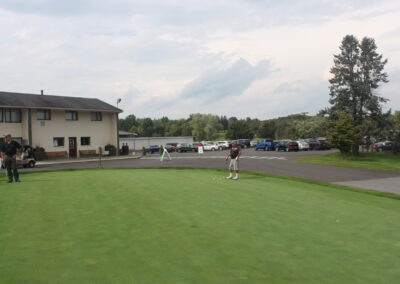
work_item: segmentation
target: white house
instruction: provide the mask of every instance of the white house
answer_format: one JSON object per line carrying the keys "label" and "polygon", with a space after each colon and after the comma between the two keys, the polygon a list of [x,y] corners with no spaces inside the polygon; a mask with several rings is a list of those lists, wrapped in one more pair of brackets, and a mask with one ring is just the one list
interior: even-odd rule
{"label": "white house", "polygon": [[64,155],[71,158],[79,157],[81,154],[96,153],[98,148],[110,144],[118,148],[119,141],[117,128],[118,118],[118,114],[123,111],[98,99],[89,98],[69,97],[46,95],[26,94],[20,93],[0,92],[0,134],[10,133],[14,138],[24,144],[28,144],[34,147],[43,147],[49,156],[60,156]]}

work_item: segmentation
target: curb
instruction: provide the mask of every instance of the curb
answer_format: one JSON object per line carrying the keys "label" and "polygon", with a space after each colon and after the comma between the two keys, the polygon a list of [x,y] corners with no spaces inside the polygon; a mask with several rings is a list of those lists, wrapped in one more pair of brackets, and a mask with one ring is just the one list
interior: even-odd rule
{"label": "curb", "polygon": [[[50,165],[65,164],[80,163],[93,162],[97,162],[100,160],[97,158],[93,158],[95,159],[83,159],[69,160],[49,161],[40,161],[36,163],[36,166],[43,166]],[[122,160],[135,159],[139,159],[142,157],[140,156],[123,156],[125,157],[106,158],[102,158],[101,161],[105,161]]]}

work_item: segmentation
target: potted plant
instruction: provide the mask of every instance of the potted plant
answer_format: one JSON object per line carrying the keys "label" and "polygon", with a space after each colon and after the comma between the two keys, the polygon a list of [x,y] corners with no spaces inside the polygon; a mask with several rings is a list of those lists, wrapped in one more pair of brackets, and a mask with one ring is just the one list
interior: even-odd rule
{"label": "potted plant", "polygon": [[109,152],[109,156],[115,156],[117,152],[116,152],[117,150],[115,146],[110,144],[108,144],[105,146],[105,150]]}
{"label": "potted plant", "polygon": [[34,150],[34,156],[37,161],[42,161],[48,158],[47,157],[47,156],[44,148],[39,146],[37,146]]}

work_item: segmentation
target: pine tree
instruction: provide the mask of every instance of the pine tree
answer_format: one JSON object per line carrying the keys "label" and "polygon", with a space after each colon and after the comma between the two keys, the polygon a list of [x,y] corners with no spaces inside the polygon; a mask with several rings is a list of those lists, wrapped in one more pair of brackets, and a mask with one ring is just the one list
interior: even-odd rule
{"label": "pine tree", "polygon": [[[374,40],[371,38],[364,37],[360,43],[357,38],[352,35],[347,35],[344,38],[340,47],[340,53],[334,56],[334,65],[331,69],[333,77],[330,81],[330,102],[332,106],[329,111],[331,120],[339,120],[338,113],[343,112],[347,113],[351,119],[352,126],[355,132],[361,128],[359,140],[364,136],[369,136],[369,131],[368,127],[364,127],[371,117],[383,117],[381,102],[382,104],[388,100],[376,94],[376,89],[383,83],[388,82],[387,74],[383,71],[388,59],[383,60],[383,56],[377,53],[377,47]],[[353,155],[358,155],[358,143],[353,143],[352,150]]]}

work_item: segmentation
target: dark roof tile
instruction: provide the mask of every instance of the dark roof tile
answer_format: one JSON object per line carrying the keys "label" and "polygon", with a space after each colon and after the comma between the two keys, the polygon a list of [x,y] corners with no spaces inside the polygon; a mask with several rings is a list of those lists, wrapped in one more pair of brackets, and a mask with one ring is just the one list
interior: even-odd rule
{"label": "dark roof tile", "polygon": [[7,107],[35,108],[45,108],[87,110],[109,111],[114,112],[121,112],[123,111],[113,106],[98,99],[91,98],[69,97],[61,96],[28,94],[22,93],[0,92],[0,106]]}

